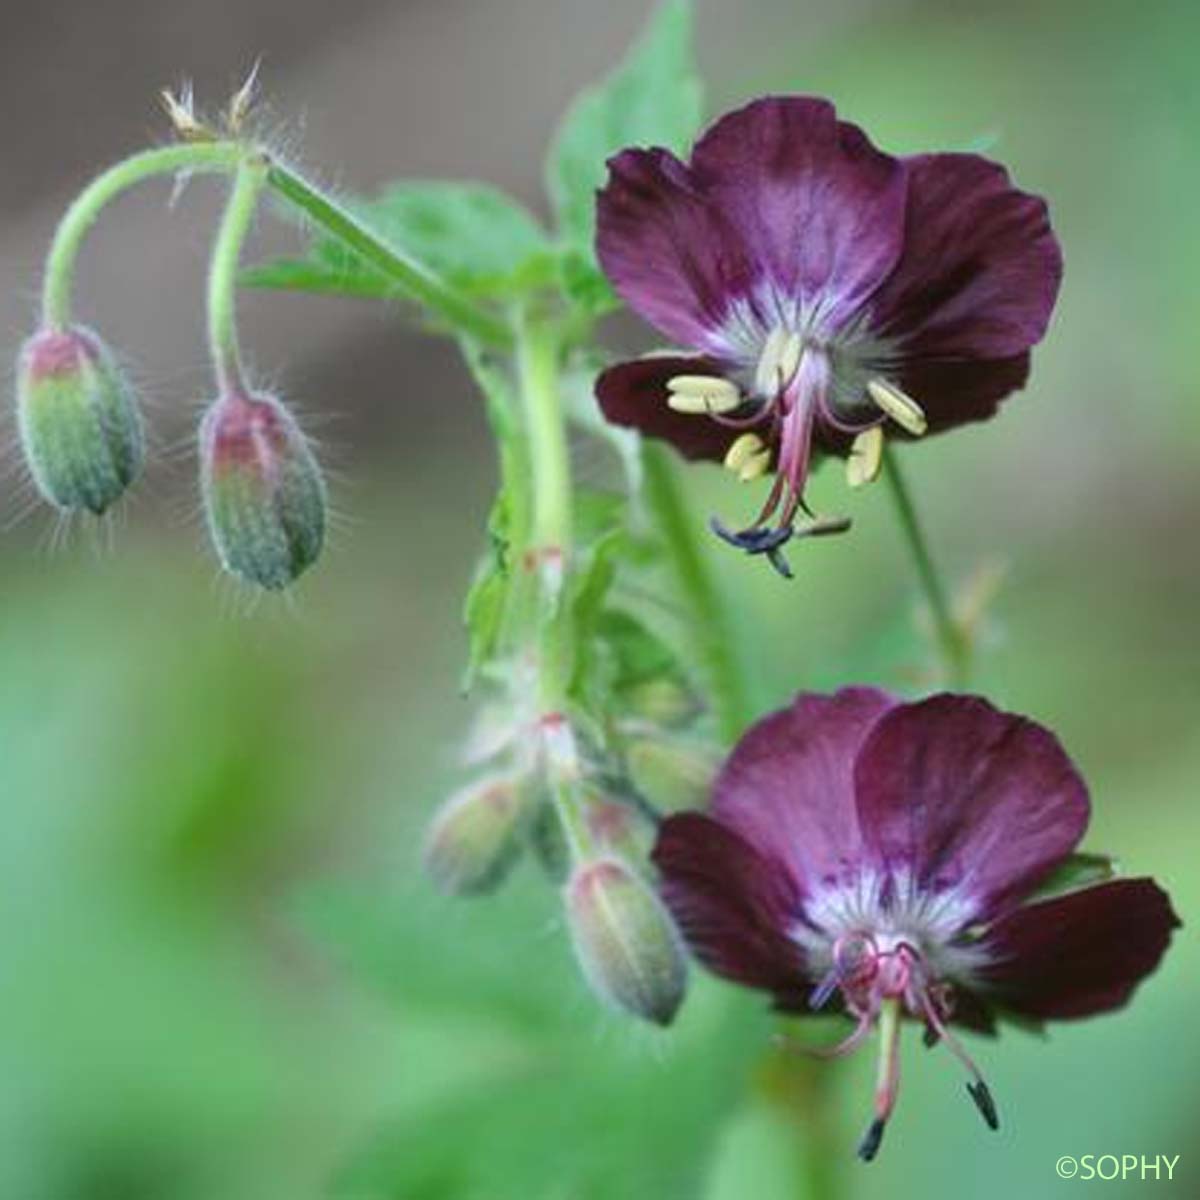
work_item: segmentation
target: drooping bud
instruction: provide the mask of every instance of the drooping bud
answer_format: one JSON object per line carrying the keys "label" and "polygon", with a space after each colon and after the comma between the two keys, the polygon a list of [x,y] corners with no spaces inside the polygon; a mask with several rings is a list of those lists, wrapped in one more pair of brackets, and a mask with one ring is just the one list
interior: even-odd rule
{"label": "drooping bud", "polygon": [[678,933],[665,909],[651,888],[627,865],[614,857],[605,857],[577,866],[564,892],[569,927],[578,961],[593,991],[603,999],[639,1017],[663,1026],[669,1024],[683,999],[686,982],[686,967]]}
{"label": "drooping bud", "polygon": [[274,396],[229,393],[216,400],[203,419],[200,434],[202,492],[209,530],[224,568],[236,576],[269,590],[281,590],[296,580],[318,557],[324,541],[326,510],[325,486],[316,459],[292,415]]}
{"label": "drooping bud", "polygon": [[26,341],[19,356],[17,395],[18,424],[24,456],[38,490],[47,501],[65,511],[87,510],[97,515],[104,513],[138,476],[144,459],[144,430],[133,390],[105,344],[89,330],[74,326],[61,332],[44,328]]}
{"label": "drooping bud", "polygon": [[521,779],[511,776],[495,776],[475,782],[449,798],[435,815],[427,833],[423,854],[424,867],[440,891],[453,895],[479,895],[490,891],[500,884],[519,856],[527,806]]}

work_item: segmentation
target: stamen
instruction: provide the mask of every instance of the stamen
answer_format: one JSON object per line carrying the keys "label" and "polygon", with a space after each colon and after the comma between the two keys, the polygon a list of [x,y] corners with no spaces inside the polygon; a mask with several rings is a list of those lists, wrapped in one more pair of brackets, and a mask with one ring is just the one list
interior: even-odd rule
{"label": "stamen", "polygon": [[760,437],[751,433],[746,433],[737,438],[730,447],[724,459],[724,466],[735,473],[742,482],[749,482],[760,478],[770,470],[771,452]]}
{"label": "stamen", "polygon": [[769,472],[771,455],[768,451],[764,452],[748,460],[738,473],[738,477],[741,482],[751,482],[760,478]]}
{"label": "stamen", "polygon": [[841,972],[838,966],[834,966],[811,992],[808,1001],[809,1008],[814,1011],[818,1011],[823,1008],[838,988],[841,981]]}
{"label": "stamen", "polygon": [[866,1162],[872,1161],[877,1154],[882,1141],[885,1128],[885,1122],[879,1119],[875,1119],[868,1128],[859,1145],[857,1152],[859,1158]]}
{"label": "stamen", "polygon": [[730,446],[723,461],[724,466],[735,473],[740,471],[750,459],[758,455],[766,449],[765,444],[760,437],[752,433],[747,433],[738,437]]}
{"label": "stamen", "polygon": [[882,411],[908,433],[919,437],[927,432],[927,420],[924,412],[917,403],[893,385],[882,379],[873,379],[866,386],[871,399]]}
{"label": "stamen", "polygon": [[883,432],[881,426],[876,426],[861,433],[855,438],[846,462],[846,476],[848,487],[858,488],[875,481],[881,472],[884,441]]}
{"label": "stamen", "polygon": [[948,1029],[927,989],[923,987],[920,991],[921,1004],[927,1020],[945,1045],[960,1061],[972,1077],[972,1081],[967,1083],[967,1090],[988,1127],[994,1131],[999,1129],[998,1113],[993,1099],[980,1071],[959,1040]]}
{"label": "stamen", "polygon": [[894,1108],[899,1089],[899,1039],[902,1001],[897,995],[885,999],[879,1007],[880,1054],[875,1095],[875,1118],[863,1138],[858,1150],[859,1157],[866,1161],[872,1161],[879,1148],[887,1122]]}
{"label": "stamen", "polygon": [[773,398],[790,384],[800,365],[803,349],[803,342],[799,334],[776,326],[768,336],[761,352],[755,375],[755,390],[762,397]]}
{"label": "stamen", "polygon": [[995,1132],[999,1129],[998,1113],[986,1083],[982,1080],[966,1084],[968,1091],[989,1128]]}
{"label": "stamen", "polygon": [[871,1017],[869,1012],[864,1012],[860,1016],[854,1030],[845,1038],[832,1046],[808,1048],[808,1052],[817,1058],[828,1059],[842,1057],[850,1053],[857,1048],[870,1032],[871,1026]]}
{"label": "stamen", "polygon": [[668,406],[675,411],[689,415],[703,415],[722,414],[734,411],[743,404],[737,385],[728,380],[717,376],[683,375],[668,379]]}

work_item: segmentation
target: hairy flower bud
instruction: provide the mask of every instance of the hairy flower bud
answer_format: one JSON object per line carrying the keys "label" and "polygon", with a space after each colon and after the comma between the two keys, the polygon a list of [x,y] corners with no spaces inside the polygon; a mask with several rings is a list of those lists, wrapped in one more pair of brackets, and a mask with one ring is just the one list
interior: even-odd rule
{"label": "hairy flower bud", "polygon": [[218,399],[205,415],[200,433],[202,491],[209,529],[223,566],[234,575],[266,589],[279,590],[289,585],[317,559],[323,544],[326,514],[325,487],[318,465],[295,419],[275,397],[229,392]]}
{"label": "hairy flower bud", "polygon": [[133,390],[105,344],[91,331],[75,327],[62,331],[43,329],[25,341],[19,357],[17,395],[18,423],[23,453],[38,490],[48,502],[66,511],[87,510],[99,516],[115,502],[138,475],[144,458],[144,431]]}
{"label": "hairy flower bud", "polygon": [[715,748],[696,740],[661,735],[657,737],[646,736],[630,742],[625,749],[626,766],[634,786],[660,808],[674,811],[706,805],[721,760]]}
{"label": "hairy flower bud", "polygon": [[634,718],[660,725],[673,727],[685,725],[696,718],[701,711],[702,706],[695,692],[678,680],[666,675],[640,681],[626,688],[621,695],[624,706]]}
{"label": "hairy flower bud", "polygon": [[426,837],[423,856],[425,868],[437,887],[446,894],[471,895],[486,893],[499,885],[519,856],[527,807],[524,781],[511,776],[494,776],[473,783],[449,798],[434,817]]}
{"label": "hairy flower bud", "polygon": [[683,999],[686,982],[686,968],[680,941],[671,919],[652,889],[625,863],[611,856],[578,865],[565,888],[565,901],[568,921],[577,958],[592,990],[602,998],[642,1018],[663,1026],[669,1024]]}
{"label": "hairy flower bud", "polygon": [[593,839],[607,852],[629,863],[648,863],[657,830],[647,815],[634,807],[633,802],[598,793],[587,798],[584,807],[584,820]]}

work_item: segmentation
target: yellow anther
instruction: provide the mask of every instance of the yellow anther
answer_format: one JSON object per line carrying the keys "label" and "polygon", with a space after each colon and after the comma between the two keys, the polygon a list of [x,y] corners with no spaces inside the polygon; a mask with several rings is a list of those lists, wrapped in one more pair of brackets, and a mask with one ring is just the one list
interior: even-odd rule
{"label": "yellow anther", "polygon": [[857,435],[853,442],[846,463],[846,477],[848,485],[852,488],[858,488],[875,481],[881,472],[884,437],[881,426],[875,426]]}
{"label": "yellow anther", "polygon": [[904,430],[914,436],[921,436],[927,431],[927,422],[925,414],[917,403],[897,388],[882,379],[875,379],[868,382],[867,389],[871,399],[882,411]]}
{"label": "yellow anther", "polygon": [[765,444],[759,436],[753,433],[743,433],[730,446],[724,459],[724,466],[733,472],[739,472],[749,459],[758,455],[766,449]]}
{"label": "yellow anther", "polygon": [[769,450],[764,450],[747,459],[737,472],[740,482],[751,482],[760,478],[769,472],[771,456]]}
{"label": "yellow anther", "polygon": [[803,351],[803,342],[799,334],[787,330],[782,327],[776,327],[769,334],[761,352],[755,375],[755,386],[757,393],[765,397],[772,397],[781,389],[789,384],[799,367]]}
{"label": "yellow anther", "polygon": [[674,411],[690,415],[721,414],[736,410],[743,402],[737,385],[728,380],[718,376],[680,375],[668,380],[668,406]]}

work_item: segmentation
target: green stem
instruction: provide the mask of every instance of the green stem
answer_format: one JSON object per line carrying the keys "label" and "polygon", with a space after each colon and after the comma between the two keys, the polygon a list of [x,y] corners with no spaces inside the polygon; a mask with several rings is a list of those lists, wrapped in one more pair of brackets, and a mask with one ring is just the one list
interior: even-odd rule
{"label": "green stem", "polygon": [[142,181],[152,177],[180,172],[228,172],[234,169],[245,150],[235,142],[211,142],[173,145],[142,152],[115,165],[96,178],[74,201],[57,228],[46,264],[43,301],[43,321],[47,328],[62,330],[70,324],[72,287],[76,259],[84,238],[104,207],[122,193]]}
{"label": "green stem", "polygon": [[593,838],[585,820],[580,790],[583,772],[571,722],[566,718],[569,679],[573,661],[572,614],[563,597],[572,566],[571,471],[561,393],[559,329],[529,313],[519,315],[516,354],[521,409],[532,479],[532,509],[526,530],[521,531],[521,570],[530,572],[537,599],[526,612],[534,627],[530,633],[537,670],[538,703],[544,730],[547,781],[552,801],[575,862],[590,856]]}
{"label": "green stem", "polygon": [[268,174],[269,186],[357,256],[377,269],[407,295],[443,317],[460,331],[487,345],[509,349],[514,343],[513,333],[508,324],[480,307],[451,287],[423,264],[400,248],[384,241],[348,211],[315,188],[290,168],[272,160]]}
{"label": "green stem", "polygon": [[930,610],[950,685],[955,688],[964,688],[969,680],[970,656],[969,645],[952,612],[945,589],[934,563],[908,488],[894,453],[890,448],[885,448],[882,470],[889,486],[900,524]]}
{"label": "green stem", "polygon": [[527,436],[530,442],[534,491],[532,537],[538,551],[565,554],[571,540],[571,484],[567,434],[560,393],[559,348],[554,328],[529,319],[522,319],[517,353],[517,361]]}
{"label": "green stem", "polygon": [[210,351],[220,393],[233,391],[243,395],[247,390],[242,368],[236,321],[236,299],[238,266],[242,248],[250,228],[266,175],[266,164],[260,155],[252,154],[239,163],[230,195],[214,245],[209,269],[207,301]]}
{"label": "green stem", "polygon": [[707,675],[707,682],[723,737],[731,742],[740,735],[754,715],[750,699],[751,689],[744,669],[736,630],[696,538],[697,522],[689,511],[676,481],[674,468],[661,448],[647,444],[643,447],[646,499],[661,529],[670,561],[691,614],[691,635]]}

